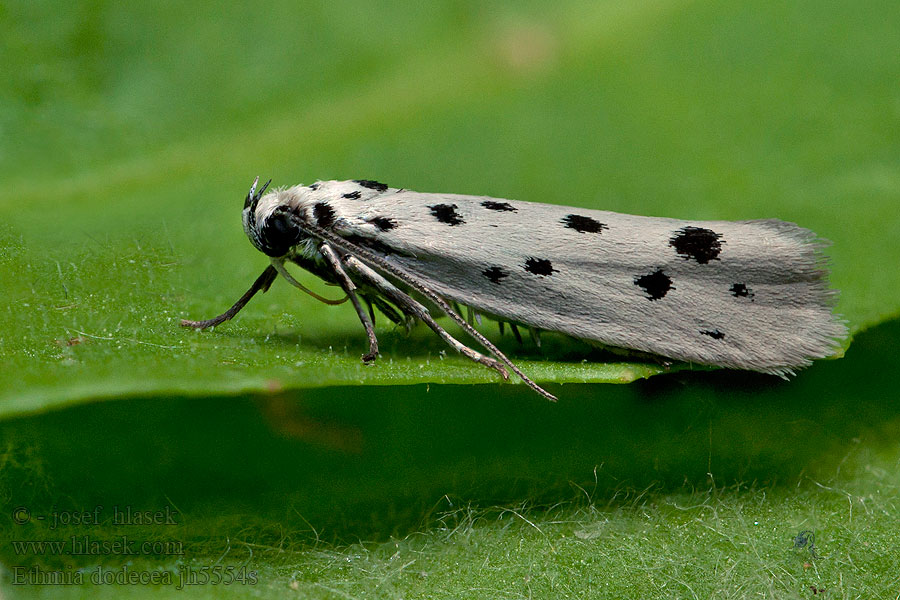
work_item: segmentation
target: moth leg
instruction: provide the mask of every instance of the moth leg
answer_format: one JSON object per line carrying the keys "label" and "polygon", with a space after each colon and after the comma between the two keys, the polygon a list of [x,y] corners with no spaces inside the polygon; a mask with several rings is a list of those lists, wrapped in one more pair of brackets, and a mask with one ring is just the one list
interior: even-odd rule
{"label": "moth leg", "polygon": [[374,310],[374,306],[369,298],[364,297],[368,309],[368,313],[373,326],[373,328],[376,323],[376,319]]}
{"label": "moth leg", "polygon": [[510,326],[513,333],[517,341],[520,346],[523,345],[523,341],[520,333],[516,324],[514,323],[510,323]]}
{"label": "moth leg", "polygon": [[259,290],[266,292],[277,277],[278,271],[270,264],[255,281],[249,290],[243,294],[241,298],[229,309],[225,312],[211,319],[198,321],[183,319],[180,324],[185,327],[189,327],[197,329],[204,329],[218,325],[233,318],[249,301]]}
{"label": "moth leg", "polygon": [[551,401],[556,401],[557,398],[539,386],[533,381],[480,332],[465,321],[461,316],[456,313],[447,301],[403,268],[387,260],[383,257],[365,248],[352,243],[333,232],[303,220],[295,216],[291,221],[301,230],[329,243],[347,253],[347,256],[356,258],[356,263],[376,265],[428,299],[442,310],[466,332],[518,376],[533,390]]}
{"label": "moth leg", "polygon": [[319,247],[319,251],[336,275],[339,284],[345,293],[350,299],[365,329],[369,343],[369,352],[361,357],[364,362],[371,362],[378,356],[378,344],[372,321],[362,306],[356,293],[356,287],[342,268],[341,259],[329,245],[322,243]]}
{"label": "moth leg", "polygon": [[[360,292],[362,296],[375,307],[376,307],[392,322],[396,325],[403,326],[408,329],[409,326],[407,322],[408,317],[397,310],[380,296],[374,295],[367,295],[363,292]],[[373,325],[375,321],[373,317]]]}
{"label": "moth leg", "polygon": [[396,287],[376,272],[352,256],[347,256],[345,262],[347,266],[388,297],[395,303],[412,313],[426,324],[447,343],[456,350],[468,358],[493,369],[500,373],[504,379],[508,379],[509,375],[503,364],[492,358],[488,357],[461,343],[453,337],[437,323],[424,306]]}

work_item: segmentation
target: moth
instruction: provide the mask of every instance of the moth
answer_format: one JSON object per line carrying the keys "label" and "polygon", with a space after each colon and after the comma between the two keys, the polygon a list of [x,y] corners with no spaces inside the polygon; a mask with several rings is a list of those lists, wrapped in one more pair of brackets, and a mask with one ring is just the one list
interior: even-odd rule
{"label": "moth", "polygon": [[[519,335],[518,326],[527,327],[539,342],[539,331],[557,332],[602,346],[694,363],[786,376],[818,359],[834,354],[848,334],[843,321],[832,312],[836,291],[829,288],[822,242],[812,231],[777,219],[742,221],[687,221],[468,195],[420,193],[368,180],[326,181],[267,191],[270,181],[257,191],[258,176],[246,197],[242,214],[244,230],[253,245],[272,261],[244,295],[227,312],[206,321],[182,320],[182,326],[204,329],[232,319],[259,290],[265,292],[279,275],[306,293],[332,305],[350,300],[369,339],[365,363],[378,357],[374,307],[396,324],[422,321],[455,350],[509,378],[509,369],[533,389],[551,400],[556,398],[532,381],[476,328],[471,315],[490,317]],[[345,298],[331,301],[305,288],[284,267],[290,261],[343,290]],[[479,352],[453,337],[435,319],[446,314],[486,352]]]}

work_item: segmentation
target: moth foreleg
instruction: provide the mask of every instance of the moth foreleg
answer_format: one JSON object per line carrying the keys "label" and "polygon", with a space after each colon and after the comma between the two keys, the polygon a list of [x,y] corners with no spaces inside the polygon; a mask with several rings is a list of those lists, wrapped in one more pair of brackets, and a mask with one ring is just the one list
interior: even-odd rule
{"label": "moth foreleg", "polygon": [[437,323],[424,306],[392,284],[376,272],[352,256],[346,256],[345,261],[346,266],[352,270],[396,304],[411,313],[417,318],[424,322],[449,345],[469,359],[489,367],[499,372],[505,380],[510,376],[502,363],[490,357],[484,355],[458,341]]}
{"label": "moth foreleg", "polygon": [[277,277],[278,273],[274,266],[269,265],[252,285],[232,307],[225,312],[211,319],[199,321],[184,319],[179,323],[183,326],[198,329],[204,329],[218,325],[233,318],[249,301],[258,291],[266,292]]}
{"label": "moth foreleg", "polygon": [[366,332],[369,343],[369,352],[361,357],[364,363],[372,361],[378,356],[378,344],[372,321],[366,311],[362,306],[356,293],[356,287],[343,269],[341,259],[333,249],[325,243],[319,245],[319,251],[336,275],[338,283],[352,303]]}

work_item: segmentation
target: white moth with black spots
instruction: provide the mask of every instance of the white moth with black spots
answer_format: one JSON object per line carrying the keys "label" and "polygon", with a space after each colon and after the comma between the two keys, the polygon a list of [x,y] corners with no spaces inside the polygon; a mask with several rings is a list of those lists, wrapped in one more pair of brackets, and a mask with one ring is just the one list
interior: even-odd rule
{"label": "white moth with black spots", "polygon": [[[837,291],[829,289],[821,242],[810,230],[780,220],[728,221],[687,221],[466,195],[419,193],[366,180],[328,181],[265,192],[254,184],[246,198],[243,213],[244,230],[256,248],[268,255],[272,263],[230,311],[207,321],[183,321],[183,325],[203,329],[231,319],[258,290],[266,291],[278,275],[321,300],[335,304],[350,299],[367,333],[370,348],[362,360],[374,360],[378,354],[373,305],[397,324],[422,320],[455,349],[507,377],[509,368],[543,396],[554,397],[534,383],[473,326],[472,314],[507,323],[519,338],[518,325],[528,327],[537,342],[540,330],[557,332],[608,347],[625,349],[693,363],[784,375],[837,352],[848,331],[832,310]],[[293,262],[343,289],[346,299],[330,301],[307,290],[287,272],[285,262]],[[483,354],[456,340],[434,320],[446,313],[487,352]],[[468,308],[469,318],[461,316],[460,304]]]}

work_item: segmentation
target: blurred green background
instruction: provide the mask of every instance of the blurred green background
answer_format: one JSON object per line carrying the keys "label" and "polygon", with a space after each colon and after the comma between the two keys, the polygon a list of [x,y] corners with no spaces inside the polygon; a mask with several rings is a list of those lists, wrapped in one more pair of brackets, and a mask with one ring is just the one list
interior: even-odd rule
{"label": "blurred green background", "polygon": [[[0,496],[5,516],[21,504],[43,511],[128,503],[148,508],[174,504],[185,514],[177,535],[191,550],[186,558],[148,556],[134,564],[155,570],[249,559],[265,576],[255,587],[196,586],[192,595],[418,596],[809,597],[812,584],[840,597],[894,597],[898,591],[898,417],[892,377],[897,371],[900,258],[900,14],[893,2],[563,2],[217,3],[0,2],[0,286],[6,300],[0,313]],[[256,174],[283,186],[320,179],[370,178],[414,190],[468,193],[690,219],[780,218],[805,225],[831,241],[832,283],[842,291],[838,308],[858,335],[844,360],[821,362],[788,383],[733,373],[676,373],[625,386],[581,382],[628,381],[654,373],[655,367],[618,361],[552,335],[543,350],[500,341],[524,369],[562,398],[555,406],[451,354],[425,330],[406,335],[380,324],[383,358],[373,367],[359,363],[365,340],[350,307],[324,307],[278,282],[229,325],[201,334],[177,328],[178,319],[211,317],[230,305],[267,263],[244,238],[238,215],[246,189]],[[33,563],[81,568],[122,558],[19,556],[8,541],[58,537],[36,521],[20,526],[0,515],[5,585],[10,594],[139,596],[167,592],[154,586],[11,587],[11,566]],[[804,528],[818,531],[819,561],[791,543]],[[105,526],[69,532],[113,537],[118,530]],[[171,535],[149,527],[140,537]]]}

